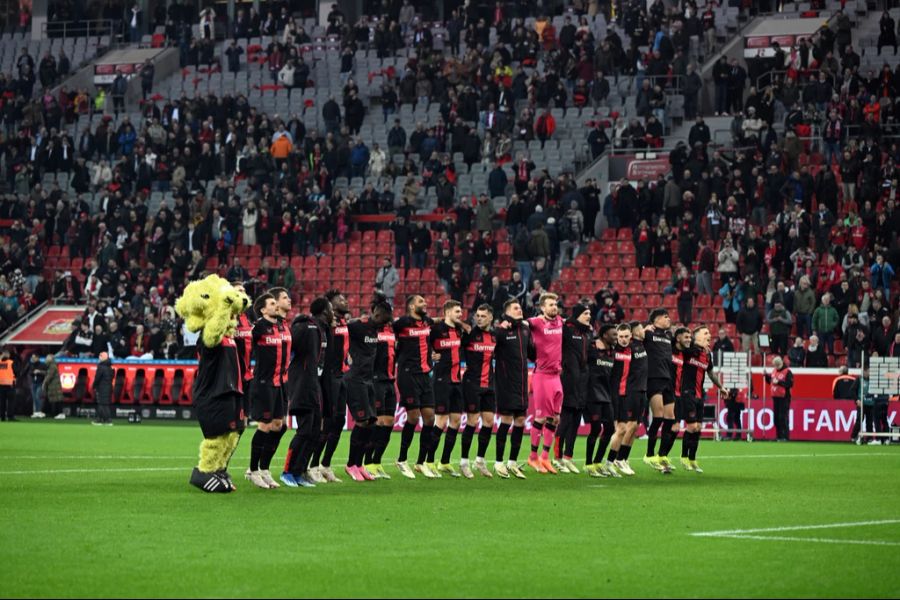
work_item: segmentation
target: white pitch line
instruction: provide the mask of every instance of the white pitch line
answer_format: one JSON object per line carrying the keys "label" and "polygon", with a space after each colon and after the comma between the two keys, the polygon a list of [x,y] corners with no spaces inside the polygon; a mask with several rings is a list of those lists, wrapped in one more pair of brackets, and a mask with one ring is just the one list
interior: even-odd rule
{"label": "white pitch line", "polygon": [[810,542],[815,543],[838,544],[864,545],[885,546],[900,546],[900,542],[895,542],[875,540],[847,540],[827,538],[810,538],[779,536],[737,535],[722,535],[720,536],[711,536],[722,539],[744,539],[766,541]]}
{"label": "white pitch line", "polygon": [[827,524],[788,526],[765,528],[709,531],[711,532],[698,532],[689,534],[696,537],[713,537],[750,534],[760,533],[794,531],[809,530],[855,527],[900,523],[900,519],[889,519],[887,520],[876,520],[857,522],[847,522]]}
{"label": "white pitch line", "polygon": [[31,475],[38,474],[42,475],[47,474],[88,473],[125,472],[146,472],[169,471],[179,471],[189,469],[189,467],[150,467],[148,468],[119,468],[97,469],[58,469],[40,470],[18,471],[0,471],[0,475]]}
{"label": "white pitch line", "polygon": [[136,455],[110,455],[106,456],[102,455],[68,456],[54,456],[50,455],[42,456],[11,456],[1,457],[7,460],[13,459],[36,460],[115,460],[119,459],[126,460],[187,460],[196,458],[196,455],[168,456]]}
{"label": "white pitch line", "polygon": [[835,457],[861,457],[884,456],[893,456],[900,457],[900,452],[881,452],[877,453],[832,453],[810,454],[770,454],[748,455],[703,455],[698,458],[702,460],[715,459],[754,459],[777,458],[812,458]]}

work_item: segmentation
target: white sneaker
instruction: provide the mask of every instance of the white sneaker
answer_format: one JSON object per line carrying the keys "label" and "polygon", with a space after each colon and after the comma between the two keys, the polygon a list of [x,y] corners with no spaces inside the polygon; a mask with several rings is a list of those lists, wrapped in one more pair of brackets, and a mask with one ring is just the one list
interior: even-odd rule
{"label": "white sneaker", "polygon": [[257,472],[259,472],[264,482],[268,485],[270,489],[275,489],[280,487],[280,484],[273,479],[269,470],[261,470]]}
{"label": "white sneaker", "polygon": [[618,471],[625,475],[633,476],[635,473],[626,460],[615,460],[614,465]]}
{"label": "white sneaker", "polygon": [[247,479],[255,486],[264,489],[274,489],[263,477],[261,471],[252,471]]}
{"label": "white sneaker", "polygon": [[568,472],[575,474],[579,474],[580,472],[573,460],[564,458],[560,463],[567,468]]}
{"label": "white sneaker", "polygon": [[881,445],[881,441],[876,439],[872,439],[874,440],[869,441],[867,445]]}
{"label": "white sneaker", "polygon": [[608,473],[612,477],[617,478],[621,478],[622,474],[617,470],[615,463],[616,461],[611,462],[607,461],[603,463],[603,467]]}
{"label": "white sneaker", "polygon": [[526,479],[526,476],[516,461],[508,461],[507,468],[510,474],[519,479]]}
{"label": "white sneaker", "polygon": [[510,474],[505,464],[501,462],[495,462],[494,466],[494,470],[499,477],[505,479],[510,478]]}
{"label": "white sneaker", "polygon": [[473,479],[474,475],[469,465],[468,461],[461,461],[460,464],[459,470],[463,477],[467,479]]}
{"label": "white sneaker", "polygon": [[406,461],[397,461],[396,466],[400,472],[403,476],[409,479],[415,479],[415,474]]}
{"label": "white sneaker", "polygon": [[245,470],[244,475],[245,480],[251,481],[250,480],[251,476],[253,472],[249,467]]}
{"label": "white sneaker", "polygon": [[315,467],[308,469],[307,473],[311,482],[317,484],[322,483],[326,483],[325,479],[322,475],[319,467]]}
{"label": "white sneaker", "polygon": [[437,477],[435,473],[431,469],[428,465],[423,463],[424,464],[415,464],[414,468],[416,472],[421,474],[427,478],[433,479]]}
{"label": "white sneaker", "polygon": [[63,413],[59,413],[53,418],[56,420],[64,420],[66,419],[66,415]]}
{"label": "white sneaker", "polygon": [[319,473],[324,480],[329,483],[342,483],[342,480],[337,477],[334,473],[331,467],[319,466]]}
{"label": "white sneaker", "polygon": [[486,478],[491,478],[493,477],[492,473],[488,469],[485,462],[483,458],[476,458],[475,464],[475,468],[479,473],[482,476]]}
{"label": "white sneaker", "polygon": [[554,458],[551,462],[552,465],[559,473],[563,473],[567,474],[571,472],[568,467],[568,466]]}

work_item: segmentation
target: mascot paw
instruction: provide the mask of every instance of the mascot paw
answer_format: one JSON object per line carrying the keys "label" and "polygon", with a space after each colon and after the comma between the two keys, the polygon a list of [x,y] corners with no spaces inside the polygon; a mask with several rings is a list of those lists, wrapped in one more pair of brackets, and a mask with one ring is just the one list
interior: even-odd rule
{"label": "mascot paw", "polygon": [[229,483],[217,473],[204,473],[195,467],[192,472],[190,483],[196,487],[208,493],[229,493],[234,490]]}

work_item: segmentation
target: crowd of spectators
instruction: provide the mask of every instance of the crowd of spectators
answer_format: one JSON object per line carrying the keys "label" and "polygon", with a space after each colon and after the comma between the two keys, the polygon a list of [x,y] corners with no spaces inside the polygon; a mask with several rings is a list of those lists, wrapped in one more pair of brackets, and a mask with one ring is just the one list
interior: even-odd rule
{"label": "crowd of spectators", "polygon": [[[696,316],[692,306],[698,295],[716,297],[728,324],[733,324],[744,348],[758,349],[760,332],[768,331],[770,353],[789,356],[794,366],[824,366],[830,354],[846,352],[849,366],[858,366],[863,353],[900,356],[896,267],[900,260],[898,191],[900,150],[894,131],[900,115],[896,86],[900,84],[900,69],[860,72],[847,16],[840,12],[830,26],[787,52],[779,47],[771,61],[754,61],[748,68],[723,58],[714,68],[716,114],[733,116],[733,149],[710,148],[709,128],[699,116],[689,133],[689,144],[680,143],[670,155],[671,175],[637,183],[636,189],[622,181],[604,200],[603,211],[613,226],[633,228],[638,267],[675,265],[673,281],[666,292],[678,295],[679,320],[692,323]],[[772,79],[761,90],[747,83]],[[882,27],[893,29],[893,22],[885,12]],[[770,74],[781,65],[788,72]]]}
{"label": "crowd of spectators", "polygon": [[[320,254],[324,244],[349,241],[356,215],[393,214],[394,255],[383,262],[373,284],[392,296],[406,269],[433,269],[449,295],[462,301],[474,285],[474,301],[499,305],[511,295],[528,305],[604,226],[632,228],[639,267],[672,266],[680,321],[692,323],[697,295],[717,296],[743,347],[755,346],[765,325],[773,351],[800,356],[789,335],[810,341],[802,360],[820,362],[819,349],[832,353],[839,338],[853,365],[863,350],[896,353],[896,295],[891,295],[900,218],[896,205],[898,145],[884,136],[894,119],[892,94],[852,68],[852,45],[836,43],[847,70],[833,64],[834,40],[827,32],[783,58],[799,66],[761,90],[735,86],[730,67],[721,112],[735,113],[735,151],[713,151],[708,127],[698,115],[688,141],[670,153],[672,175],[632,186],[623,182],[604,197],[593,180],[579,188],[570,173],[554,173],[511,150],[513,141],[553,137],[552,108],[605,104],[610,91],[607,77],[635,76],[638,99],[635,120],[593,126],[587,139],[596,155],[612,143],[625,147],[657,144],[666,118],[660,96],[668,86],[685,93],[687,117],[695,61],[716,49],[715,14],[688,1],[670,11],[659,1],[621,3],[618,27],[605,25],[604,4],[576,7],[560,30],[534,6],[498,4],[488,12],[463,8],[447,17],[448,43],[441,50],[404,1],[385,5],[371,41],[368,18],[351,26],[336,7],[329,16],[329,34],[341,38],[345,86],[321,107],[324,130],[308,126],[302,114],[268,115],[242,95],[155,97],[149,80],[138,123],[82,92],[32,98],[16,79],[8,77],[3,109],[6,132],[2,147],[6,194],[0,201],[0,218],[14,222],[0,248],[0,314],[7,325],[47,298],[89,304],[65,349],[75,355],[186,357],[192,350],[171,308],[184,282],[216,267],[227,277],[292,288],[297,280],[289,258]],[[262,17],[241,10],[230,27],[224,57],[215,56],[214,25],[200,27],[198,36],[187,25],[213,16],[207,13],[171,19],[168,38],[180,47],[186,65],[221,62],[229,69],[266,68],[276,83],[290,87],[308,86],[309,67],[301,49],[309,37],[279,5]],[[389,78],[376,101],[362,98],[351,76],[355,52],[369,47],[385,57],[408,45],[418,50],[404,72]],[[384,148],[358,134],[364,118],[390,120],[401,104],[438,103],[441,119],[408,132],[395,120]],[[472,198],[458,194],[453,152],[489,166],[488,189]],[[420,188],[435,187],[440,211],[452,216],[429,225],[412,220]],[[62,246],[84,266],[44,279],[46,252],[50,245]],[[614,288],[598,291],[593,304],[597,321],[620,319],[625,315]],[[503,224],[515,268],[507,275],[496,268],[498,222]],[[262,266],[252,274],[233,253],[238,244],[261,246]],[[109,114],[71,139],[64,125],[92,112]],[[376,177],[359,192],[337,186],[339,178]],[[249,38],[263,36],[262,61],[247,63]],[[48,172],[69,180],[69,191],[43,183]],[[148,200],[154,191],[173,197],[151,213]],[[809,158],[821,154],[838,164],[838,176]],[[804,139],[823,122],[821,148]],[[491,198],[510,197],[498,215]],[[525,27],[526,16],[539,17],[534,27]],[[391,184],[395,176],[406,177],[402,188]]]}
{"label": "crowd of spectators", "polygon": [[[448,43],[440,50],[407,1],[379,5],[374,39],[369,39],[369,16],[351,27],[336,6],[328,16],[328,34],[341,38],[346,74],[351,72],[356,49],[372,48],[385,57],[408,45],[416,48],[418,57],[387,82],[379,99],[385,121],[404,103],[430,102],[440,105],[441,120],[408,132],[396,121],[384,149],[357,134],[368,110],[352,78],[321,108],[326,130],[308,128],[302,115],[268,115],[239,95],[163,98],[153,95],[153,76],[142,82],[141,120],[133,123],[125,113],[123,80],[91,97],[86,91],[61,89],[58,94],[32,95],[35,71],[45,87],[63,78],[69,69],[65,55],[43,57],[38,65],[24,48],[16,76],[4,78],[3,111],[6,134],[1,145],[7,194],[0,200],[0,218],[13,221],[2,247],[2,318],[7,325],[46,299],[91,303],[111,323],[72,338],[69,350],[76,354],[95,352],[110,337],[132,340],[141,325],[152,345],[117,343],[110,354],[119,357],[145,351],[159,357],[175,351],[164,342],[171,333],[182,340],[170,313],[174,298],[185,281],[204,272],[210,256],[235,272],[269,282],[292,283],[285,258],[319,253],[323,243],[347,241],[355,214],[397,213],[409,223],[420,187],[435,187],[440,209],[456,217],[422,235],[422,226],[410,227],[409,246],[396,245],[396,267],[434,268],[449,293],[460,298],[475,279],[479,298],[498,296],[492,269],[497,250],[490,234],[497,216],[490,198],[516,190],[504,215],[519,272],[502,285],[519,295],[550,286],[559,258],[571,259],[582,239],[593,235],[600,194],[593,185],[577,190],[570,174],[552,174],[523,155],[512,157],[511,141],[551,138],[555,128],[549,108],[603,103],[609,91],[605,74],[657,77],[666,61],[688,54],[702,14],[692,5],[667,14],[661,1],[647,9],[638,1],[623,4],[622,28],[607,27],[603,16],[609,5],[575,6],[560,30],[535,6],[499,3],[489,11],[470,5],[447,16]],[[290,17],[289,6],[270,2],[263,17],[242,8],[229,28],[224,60],[230,69],[264,68],[287,87],[304,87],[308,72],[301,49],[310,36]],[[151,17],[157,26],[164,18],[168,40],[181,48],[184,64],[215,63],[215,14],[175,2]],[[461,198],[455,188],[453,152],[462,152],[467,163],[483,161],[491,167],[489,197]],[[65,247],[70,257],[83,259],[83,268],[61,271],[45,282],[46,251],[52,244]],[[238,243],[261,245],[265,258],[260,274],[249,274],[230,256]],[[337,179],[380,175],[380,183],[357,192],[336,188]],[[258,35],[267,43],[258,63],[247,62],[243,46]],[[107,3],[103,18],[128,18],[130,5]],[[173,198],[151,214],[148,205],[152,192],[168,192]],[[87,114],[93,124],[70,136],[71,125]],[[44,185],[48,173],[67,180],[70,186]],[[390,182],[394,176],[406,176],[405,186],[395,190]],[[60,2],[56,17],[79,7]],[[639,46],[650,46],[645,63],[639,60]],[[504,164],[512,167],[516,176],[508,182]],[[524,17],[538,17],[534,26],[525,26]],[[402,225],[393,226],[398,240],[403,240]],[[497,31],[496,44],[491,44],[490,27]]]}

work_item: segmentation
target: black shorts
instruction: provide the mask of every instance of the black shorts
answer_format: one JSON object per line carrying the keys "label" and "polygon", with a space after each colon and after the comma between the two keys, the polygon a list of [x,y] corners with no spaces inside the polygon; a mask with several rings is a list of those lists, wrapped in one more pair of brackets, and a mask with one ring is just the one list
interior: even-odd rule
{"label": "black shorts", "polygon": [[596,422],[598,421],[611,423],[614,419],[613,403],[595,402],[588,402],[583,412],[583,418],[586,423]]}
{"label": "black shorts", "polygon": [[254,381],[251,386],[250,405],[251,403],[251,418],[256,421],[263,423],[269,423],[273,420],[283,419],[285,413],[283,388],[260,383]]}
{"label": "black shorts", "polygon": [[682,420],[686,423],[695,423],[702,422],[703,418],[703,413],[704,401],[691,396],[682,396],[676,399],[676,419]]}
{"label": "black shorts", "polygon": [[238,393],[219,397],[208,400],[195,400],[195,406],[200,427],[205,438],[215,438],[237,430],[237,409],[240,399]]}
{"label": "black shorts", "polygon": [[327,390],[323,390],[323,409],[322,414],[324,419],[341,418],[345,418],[347,407],[347,392],[345,382],[343,377],[326,377],[323,382],[323,386],[327,386]]}
{"label": "black shorts", "polygon": [[668,405],[675,402],[674,390],[672,381],[668,378],[653,378],[648,380],[648,388],[647,395],[649,399],[656,395],[661,394],[663,398],[663,404]]}
{"label": "black shorts", "polygon": [[347,398],[348,404],[352,418],[357,422],[367,422],[374,421],[376,417],[375,396],[375,389],[374,382],[370,381],[355,380],[349,380],[345,382],[347,393]]}
{"label": "black shorts", "polygon": [[465,412],[472,414],[474,413],[487,412],[493,413],[496,412],[496,401],[493,388],[483,388],[477,383],[463,380],[463,395],[465,407]]}
{"label": "black shorts", "polygon": [[385,416],[394,417],[396,412],[397,400],[397,393],[394,381],[381,381],[377,380],[374,382],[375,398],[375,407],[377,416]]}
{"label": "black shorts", "polygon": [[435,413],[441,415],[445,415],[453,413],[458,414],[462,413],[464,408],[462,387],[462,383],[456,383],[440,378],[433,378],[433,391],[435,403]]}
{"label": "black shorts", "polygon": [[425,408],[433,408],[435,404],[430,375],[425,373],[416,373],[401,370],[398,374],[397,382],[400,395],[400,404],[407,410],[411,410]]}
{"label": "black shorts", "polygon": [[648,404],[647,395],[645,391],[628,391],[625,396],[620,396],[615,410],[615,420],[620,421],[639,421]]}
{"label": "black shorts", "polygon": [[318,438],[322,425],[322,418],[321,411],[317,408],[302,408],[295,413],[296,423],[297,427],[295,431],[295,435],[306,439],[313,440]]}
{"label": "black shorts", "polygon": [[579,410],[584,409],[586,402],[586,395],[588,384],[588,375],[586,372],[578,374],[562,374],[561,380],[563,391],[563,401],[562,406]]}

